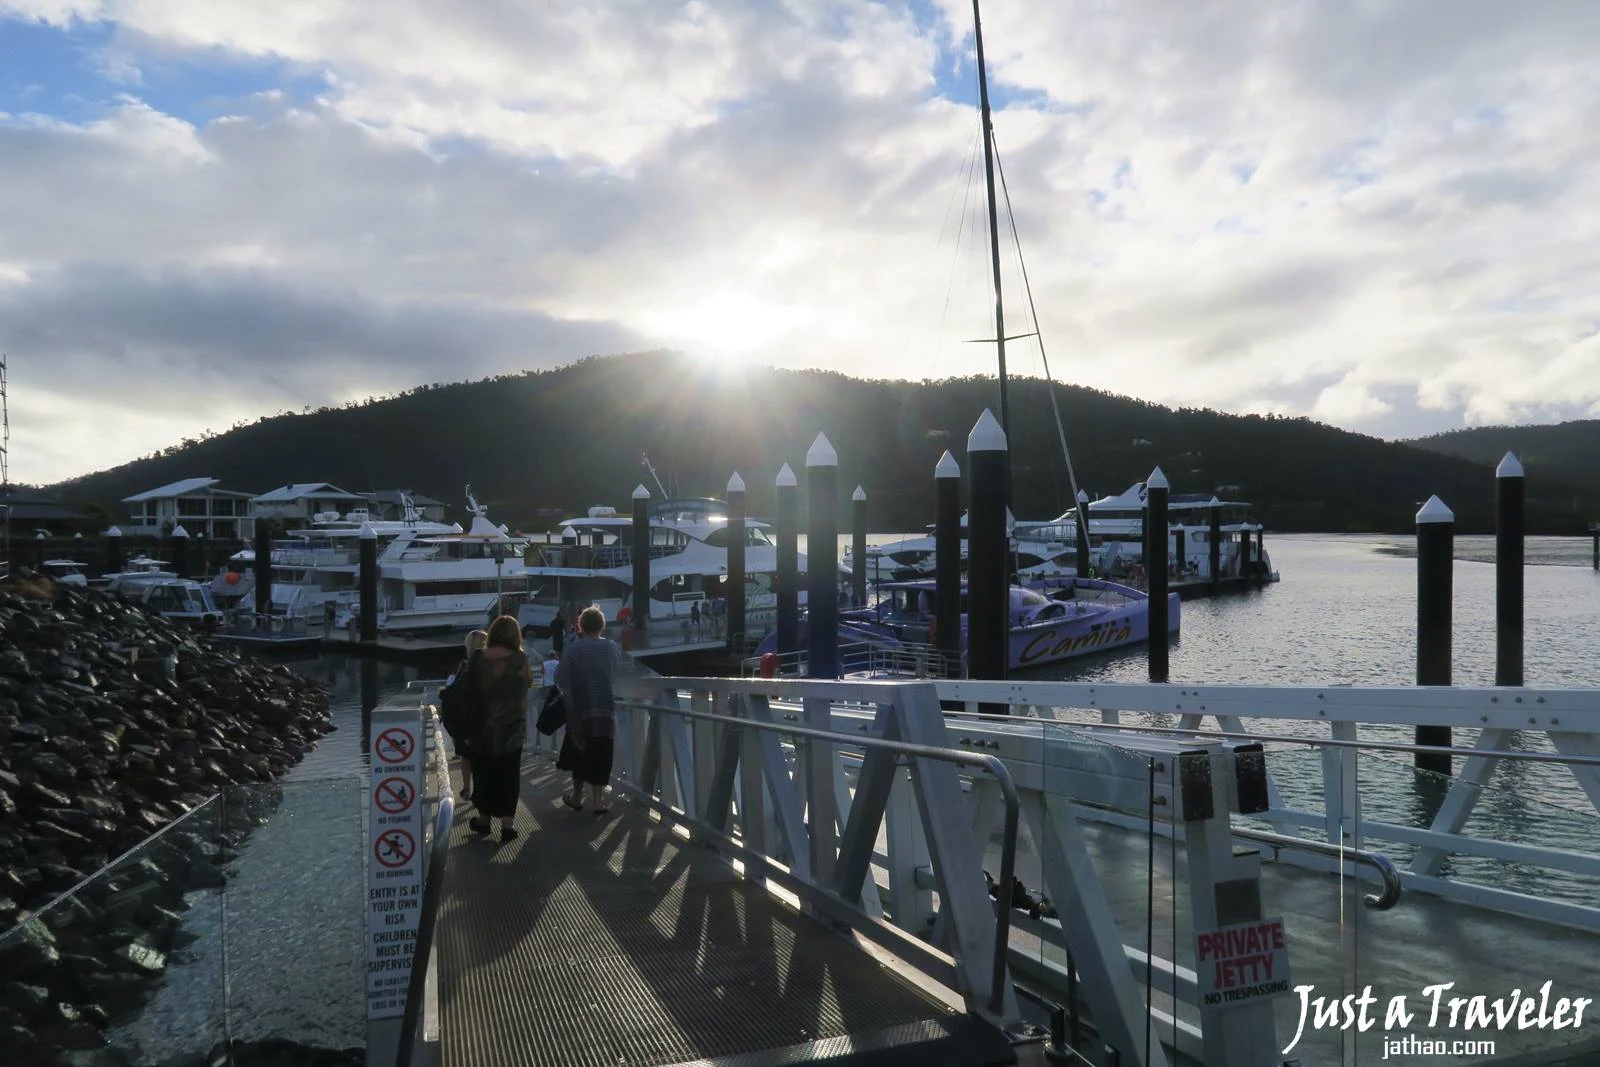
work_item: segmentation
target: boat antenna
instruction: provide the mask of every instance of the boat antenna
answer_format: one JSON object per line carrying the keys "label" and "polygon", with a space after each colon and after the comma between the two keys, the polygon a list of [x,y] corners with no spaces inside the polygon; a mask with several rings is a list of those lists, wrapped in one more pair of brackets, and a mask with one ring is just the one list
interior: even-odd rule
{"label": "boat antenna", "polygon": [[989,98],[978,0],[973,0],[974,29],[984,151],[990,245],[995,307],[995,321],[997,350],[1000,421],[1008,442],[1006,476],[1006,503],[1010,504],[1010,454],[1015,445],[1011,441],[1010,432],[1002,290],[1002,281],[995,180],[992,115]]}
{"label": "boat antenna", "polygon": [[1010,200],[1002,163],[996,151],[996,160],[1002,193],[1005,197],[1007,214],[1018,257],[1020,270],[1035,336],[1038,342],[1052,410],[1060,444],[1065,461],[1077,519],[1078,535],[1088,545],[1088,531],[1086,510],[1079,498],[1079,489],[1068,447],[1062,419],[1035,306],[1015,219]]}
{"label": "boat antenna", "polygon": [[642,465],[647,469],[662,495],[662,499],[668,499],[673,495],[668,493],[655,469],[648,458],[646,453],[641,452]]}

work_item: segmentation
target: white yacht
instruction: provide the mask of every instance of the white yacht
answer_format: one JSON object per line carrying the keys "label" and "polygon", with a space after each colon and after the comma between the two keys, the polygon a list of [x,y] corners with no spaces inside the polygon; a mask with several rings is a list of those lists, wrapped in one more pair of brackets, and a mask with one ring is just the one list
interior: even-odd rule
{"label": "white yacht", "polygon": [[[570,623],[578,609],[591,604],[601,607],[608,619],[630,619],[641,603],[633,587],[632,518],[611,507],[592,507],[586,516],[571,518],[561,524],[561,542],[533,546],[527,576],[529,587],[516,612],[525,629],[547,630],[558,608]],[[702,613],[716,606],[712,617],[721,617],[728,593],[727,570],[728,525],[726,503],[711,498],[677,498],[653,502],[648,509],[651,584],[647,600],[650,623],[687,621],[697,606]],[[744,527],[746,583],[745,597],[747,628],[752,635],[770,626],[775,617],[777,550],[769,523],[747,517]],[[798,555],[797,573],[806,574],[806,556]],[[803,580],[798,599],[806,601]]]}
{"label": "white yacht", "polygon": [[[1263,527],[1249,520],[1249,503],[1222,500],[1213,494],[1170,494],[1168,501],[1169,529],[1173,547],[1168,551],[1177,575],[1203,579],[1210,575],[1210,509],[1220,508],[1219,564],[1222,577],[1241,577],[1240,545],[1246,536],[1258,537]],[[1122,573],[1141,564],[1146,486],[1142,481],[1119,493],[1087,503],[1091,567],[1095,575]],[[1020,581],[1076,575],[1077,515],[1075,507],[1050,520],[1034,522],[1015,521],[1012,527],[1016,571]],[[907,580],[934,575],[935,539],[931,534],[868,547],[867,560],[869,579]],[[1278,581],[1268,554],[1251,547],[1247,562],[1264,581]],[[967,559],[966,517],[963,513],[961,552],[963,571]],[[1181,567],[1178,558],[1178,534],[1183,534]]]}
{"label": "white yacht", "polygon": [[[434,630],[463,630],[483,626],[488,618],[527,592],[526,538],[512,536],[504,526],[497,526],[488,519],[485,506],[478,504],[469,485],[467,492],[471,526],[463,532],[458,525],[446,532],[409,531],[394,537],[379,553],[379,632],[418,632]],[[334,625],[352,625],[358,605],[358,593],[339,599]]]}
{"label": "white yacht", "polygon": [[50,559],[43,562],[42,572],[62,584],[86,587],[88,583],[87,571],[88,566],[80,562],[62,559]]}
{"label": "white yacht", "polygon": [[[1063,539],[1051,524],[1031,524],[1013,523],[1012,535],[1014,544],[1014,567],[1019,581],[1076,576],[1076,535]],[[879,545],[869,545],[866,554],[868,586],[880,581],[902,581],[934,576],[936,566],[936,538],[931,534],[905,538]],[[1124,546],[1116,541],[1096,539],[1091,519],[1090,564],[1096,574],[1109,573],[1124,554]],[[968,547],[966,536],[967,515],[961,517],[962,538],[960,544],[961,569],[966,571]],[[853,553],[847,545],[843,556],[846,569],[853,567]]]}
{"label": "white yacht", "polygon": [[[403,518],[396,520],[374,519],[366,508],[356,508],[342,515],[333,511],[316,514],[307,528],[288,532],[271,543],[272,585],[269,610],[275,614],[320,617],[330,602],[338,614],[342,606],[352,609],[358,597],[359,533],[369,525],[377,536],[380,557],[397,541],[408,541],[420,536],[462,534],[462,527],[425,520],[407,495],[402,494]],[[244,611],[254,611],[255,555],[253,548],[245,548],[233,554],[210,582],[210,591],[219,604]]]}
{"label": "white yacht", "polygon": [[106,577],[106,587],[126,599],[141,604],[167,618],[196,624],[220,620],[220,612],[205,585],[179,576],[175,571],[165,570],[165,562],[140,555],[127,561],[122,572]]}
{"label": "white yacht", "polygon": [[[1221,578],[1255,577],[1270,583],[1279,579],[1264,548],[1252,543],[1246,553],[1240,551],[1246,541],[1260,542],[1263,526],[1251,520],[1249,503],[1222,500],[1214,494],[1170,493],[1168,499],[1169,559],[1177,576],[1195,579],[1209,579],[1211,517],[1215,508],[1219,522],[1219,568]],[[1102,497],[1087,504],[1090,543],[1117,546],[1116,559],[1126,566],[1142,563],[1147,484],[1138,481],[1120,494]],[[1018,523],[1016,535],[1052,545],[1059,544],[1075,549],[1077,534],[1076,508],[1044,523]]]}

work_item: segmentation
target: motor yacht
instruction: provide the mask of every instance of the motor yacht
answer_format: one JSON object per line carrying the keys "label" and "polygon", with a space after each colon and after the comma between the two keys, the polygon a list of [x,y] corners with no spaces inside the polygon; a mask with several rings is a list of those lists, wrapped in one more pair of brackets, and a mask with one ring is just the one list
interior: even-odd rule
{"label": "motor yacht", "polygon": [[[534,544],[526,572],[530,588],[518,605],[517,616],[526,629],[546,633],[558,609],[569,623],[580,609],[593,603],[611,619],[629,617],[647,603],[649,626],[684,625],[696,614],[720,620],[728,593],[727,577],[728,525],[726,503],[712,498],[676,498],[653,502],[648,510],[651,585],[646,598],[639,598],[633,588],[632,518],[609,506],[591,507],[585,516],[569,518],[560,525],[559,543]],[[762,520],[747,518],[744,525],[746,582],[745,597],[747,627],[751,633],[763,630],[775,620],[777,553],[772,527]],[[807,573],[806,556],[797,557],[799,574]],[[799,599],[806,600],[802,581]]]}
{"label": "motor yacht", "polygon": [[166,570],[166,562],[141,555],[127,561],[122,572],[106,576],[106,588],[126,599],[141,604],[164,617],[196,625],[215,626],[220,620],[221,614],[206,585],[180,576],[174,571]]}

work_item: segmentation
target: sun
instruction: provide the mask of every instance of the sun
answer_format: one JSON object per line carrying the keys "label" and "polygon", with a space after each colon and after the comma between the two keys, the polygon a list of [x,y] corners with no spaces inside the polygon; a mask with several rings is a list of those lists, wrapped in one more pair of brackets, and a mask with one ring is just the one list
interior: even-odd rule
{"label": "sun", "polygon": [[671,342],[715,353],[736,355],[750,353],[809,323],[813,317],[809,310],[777,304],[747,292],[732,290],[719,290],[677,307],[650,316],[650,327]]}

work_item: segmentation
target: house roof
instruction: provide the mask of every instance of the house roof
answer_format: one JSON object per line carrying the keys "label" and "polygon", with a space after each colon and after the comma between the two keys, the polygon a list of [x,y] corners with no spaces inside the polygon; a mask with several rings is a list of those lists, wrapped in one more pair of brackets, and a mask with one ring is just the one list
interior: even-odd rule
{"label": "house roof", "polygon": [[326,482],[317,483],[298,483],[290,484],[257,496],[252,499],[257,503],[287,503],[314,496],[322,499],[335,498],[351,500],[360,500],[364,498]]}
{"label": "house roof", "polygon": [[67,520],[78,519],[82,516],[35,491],[22,487],[8,485],[0,487],[0,505],[9,508],[9,517],[13,522]]}
{"label": "house roof", "polygon": [[122,502],[127,503],[174,497],[185,495],[215,486],[219,479],[199,477],[186,479],[124,498]]}
{"label": "house roof", "polygon": [[[387,504],[399,504],[401,490],[384,490],[366,493],[361,495],[373,502]],[[445,507],[445,503],[415,492],[408,493],[416,507]]]}

